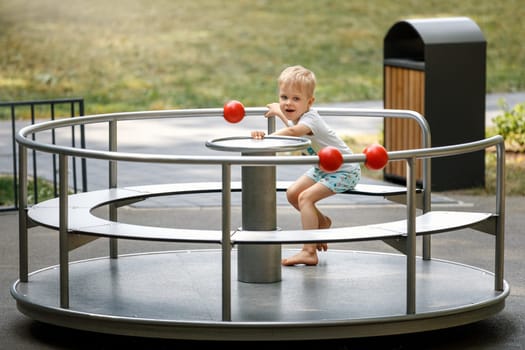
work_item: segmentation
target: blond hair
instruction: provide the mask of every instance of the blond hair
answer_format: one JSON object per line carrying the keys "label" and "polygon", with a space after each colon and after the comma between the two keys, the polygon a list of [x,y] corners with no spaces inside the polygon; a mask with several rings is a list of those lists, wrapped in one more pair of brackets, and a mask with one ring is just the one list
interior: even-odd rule
{"label": "blond hair", "polygon": [[279,86],[286,85],[290,85],[296,88],[305,93],[309,98],[314,96],[314,93],[316,85],[316,78],[314,73],[304,67],[299,65],[297,65],[288,67],[282,71],[278,79]]}

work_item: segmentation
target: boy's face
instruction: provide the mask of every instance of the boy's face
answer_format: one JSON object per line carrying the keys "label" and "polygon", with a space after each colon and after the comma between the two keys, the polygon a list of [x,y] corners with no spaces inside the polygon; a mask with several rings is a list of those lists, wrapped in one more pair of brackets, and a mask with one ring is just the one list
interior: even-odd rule
{"label": "boy's face", "polygon": [[280,108],[288,120],[294,121],[298,120],[301,116],[309,110],[314,101],[314,96],[310,97],[303,91],[299,87],[291,84],[282,84],[279,88],[279,100]]}

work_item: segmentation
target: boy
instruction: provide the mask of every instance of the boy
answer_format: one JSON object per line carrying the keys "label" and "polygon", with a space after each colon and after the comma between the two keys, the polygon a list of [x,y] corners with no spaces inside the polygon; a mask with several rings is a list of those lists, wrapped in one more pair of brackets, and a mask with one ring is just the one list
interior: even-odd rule
{"label": "boy", "polygon": [[[308,150],[309,154],[313,155],[323,147],[330,146],[338,148],[342,154],[352,154],[352,152],[341,138],[328,126],[317,112],[310,108],[315,100],[314,94],[316,82],[314,73],[303,67],[298,65],[286,68],[278,77],[279,102],[267,104],[268,110],[264,117],[276,116],[284,123],[285,128],[275,131],[274,135],[305,137],[311,140],[312,145]],[[286,195],[290,204],[300,212],[302,229],[322,229],[331,227],[331,220],[315,206],[318,201],[340,192],[344,192],[355,187],[361,177],[361,170],[358,163],[345,163],[337,171],[330,173],[324,172],[316,166],[311,168],[294,182],[287,190]],[[302,250],[293,256],[282,260],[282,265],[289,266],[301,264],[308,265],[317,265],[319,261],[317,251],[326,251],[328,247],[326,243],[304,244]],[[263,138],[265,135],[264,131],[251,131],[252,138]]]}

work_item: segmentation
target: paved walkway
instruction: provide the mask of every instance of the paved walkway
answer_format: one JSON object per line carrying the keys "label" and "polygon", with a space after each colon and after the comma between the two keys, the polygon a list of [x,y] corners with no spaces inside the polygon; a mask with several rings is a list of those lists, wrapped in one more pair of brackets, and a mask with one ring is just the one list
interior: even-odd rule
{"label": "paved walkway", "polygon": [[[215,138],[248,134],[249,130],[266,128],[266,121],[255,118],[246,118],[237,124],[227,124],[220,118],[209,118],[204,121],[191,119],[165,120],[161,119],[118,123],[119,152],[143,152],[151,154],[170,154],[175,150],[183,150],[186,155],[217,155],[217,151],[207,149],[204,141]],[[120,187],[159,183],[173,183],[172,176],[183,182],[202,181],[220,181],[220,167],[207,165],[179,166],[155,164],[146,165],[140,163],[120,162],[118,183]],[[327,121],[342,135],[376,135],[381,138],[383,123],[382,118],[349,118],[327,117]],[[108,188],[108,162],[89,159],[87,163],[88,190],[94,190]],[[10,127],[6,121],[0,123],[0,173],[12,173],[13,163]],[[490,125],[493,117],[502,111],[497,102],[502,98],[511,106],[525,101],[525,93],[517,93],[488,95],[486,99],[486,125]],[[88,141],[87,148],[106,150],[108,142],[107,137],[107,124],[86,125]],[[52,156],[40,152],[37,157],[38,177],[53,179],[52,164]],[[382,101],[364,101],[329,105],[333,107],[364,108],[382,108]],[[278,178],[283,181],[294,180],[301,171],[297,166],[289,167],[285,166],[278,169]],[[67,127],[63,132],[56,132],[57,144],[70,145],[70,134]],[[152,199],[140,205],[164,206],[170,204],[169,199]],[[237,166],[232,172],[232,180],[240,180],[240,170]],[[41,134],[39,140],[50,142],[50,135]],[[182,172],[187,180],[180,180]],[[29,152],[29,164],[31,164],[31,152]],[[21,128],[23,123],[19,123],[16,128]],[[33,173],[30,167],[29,174]]]}
{"label": "paved walkway", "polygon": [[[459,327],[415,334],[369,338],[320,341],[276,343],[270,346],[288,350],[314,346],[326,349],[442,349],[452,350],[474,349],[479,350],[525,349],[525,264],[522,259],[525,248],[525,237],[523,230],[525,226],[525,209],[523,197],[509,197],[507,201],[505,278],[510,285],[511,292],[503,311],[485,320]],[[256,344],[246,342],[230,343],[197,343],[185,341],[159,340],[97,334],[52,326],[35,322],[18,311],[8,289],[18,279],[18,228],[17,213],[0,213],[0,230],[3,240],[0,250],[0,325],[1,349],[109,349],[116,345],[123,349],[163,349],[182,348],[199,345],[216,347],[241,348],[251,347]],[[463,263],[492,271],[494,259],[494,238],[469,229],[433,236],[432,257]],[[145,224],[189,226],[199,228],[217,227],[221,215],[216,208],[197,207],[191,208],[127,208],[119,210],[119,220],[127,222],[140,221]],[[386,204],[378,207],[371,205],[359,205],[346,207],[332,206],[324,208],[336,225],[352,222],[356,224],[376,222],[378,213],[386,221],[404,215],[404,206]],[[58,264],[57,254],[58,238],[57,232],[38,227],[30,230],[30,271]],[[439,209],[491,211],[494,207],[494,198],[446,193],[456,201],[449,206],[441,205]],[[121,254],[162,250],[185,250],[211,247],[186,244],[170,244],[124,241],[118,243]],[[85,259],[108,255],[107,240],[98,240],[71,253],[70,260]],[[379,241],[347,244],[332,244],[329,249],[371,250],[388,253],[395,252]],[[277,224],[282,227],[298,227],[298,214],[288,207],[280,207]]]}
{"label": "paved walkway", "polygon": [[[495,316],[473,324],[436,331],[394,336],[326,341],[292,342],[270,344],[274,348],[291,349],[317,346],[327,349],[499,349],[525,349],[525,264],[522,257],[525,247],[525,202],[523,197],[507,197],[505,278],[512,288],[504,310]],[[194,346],[226,346],[230,348],[244,348],[256,345],[248,342],[228,343],[200,343],[181,341],[148,339],[98,334],[61,328],[35,322],[18,311],[13,299],[9,294],[9,288],[18,277],[18,216],[16,212],[2,212],[0,216],[0,233],[3,237],[0,252],[0,349],[102,349],[117,346],[132,349],[165,349]],[[174,129],[160,128],[154,123],[147,128],[122,125],[118,131],[127,137],[121,139],[125,151],[137,151],[156,144],[155,152],[168,152],[183,146],[190,153],[203,148],[203,140],[252,128],[252,124],[226,125],[196,125],[188,120]],[[169,203],[153,202],[147,205],[125,208],[119,212],[119,220],[131,222],[140,218],[141,222],[159,225],[186,225],[212,228],[220,217],[218,210],[203,197],[188,199],[191,205],[175,208]],[[433,242],[433,257],[456,261],[492,271],[494,242],[492,237],[468,229],[434,236]],[[364,224],[377,221],[378,210],[385,221],[404,215],[404,206],[356,198],[355,204],[344,208],[333,203],[326,206],[335,223],[342,225],[350,221],[356,224]],[[30,271],[57,264],[57,233],[38,226],[30,230]],[[437,193],[434,207],[486,211],[492,211],[496,202],[493,197],[471,196],[455,192]],[[170,182],[170,173],[161,169],[130,166],[120,171],[131,175],[127,178],[121,178],[122,185]],[[100,240],[71,253],[71,260],[107,255],[106,241]],[[167,244],[123,241],[120,245],[121,253],[167,249]],[[383,244],[377,242],[340,244],[331,248],[393,252]],[[299,225],[297,213],[287,206],[283,206],[278,213],[279,226],[294,227]],[[214,179],[218,176],[213,168],[182,169],[192,181]],[[487,101],[487,118],[496,113],[498,96],[488,96]],[[90,176],[90,180],[100,178],[100,186],[105,186],[107,172],[101,168]],[[506,95],[509,105],[525,101],[525,94]],[[352,107],[381,108],[380,102],[352,103]],[[5,158],[5,127],[0,127],[1,157]],[[177,244],[169,245],[168,249],[196,249],[193,245]],[[363,124],[345,126],[348,130],[363,131]],[[296,176],[296,171],[283,173],[283,181]],[[104,144],[106,135],[98,134],[94,130],[89,133],[100,137],[100,144]],[[378,133],[380,125],[366,125],[371,130]]]}

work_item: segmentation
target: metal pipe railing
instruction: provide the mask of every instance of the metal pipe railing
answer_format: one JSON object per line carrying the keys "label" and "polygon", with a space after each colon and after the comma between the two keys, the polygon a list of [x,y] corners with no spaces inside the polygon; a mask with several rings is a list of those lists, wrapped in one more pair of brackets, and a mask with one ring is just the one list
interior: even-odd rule
{"label": "metal pipe railing", "polygon": [[[68,280],[67,229],[67,157],[76,157],[102,159],[110,161],[110,187],[117,187],[117,161],[123,161],[147,163],[218,165],[222,167],[223,194],[222,205],[222,225],[223,245],[222,249],[223,297],[223,320],[231,319],[230,300],[231,290],[229,285],[231,273],[230,249],[231,185],[231,165],[246,166],[317,164],[319,160],[317,156],[251,156],[247,155],[231,156],[205,156],[167,155],[117,152],[116,122],[122,120],[162,118],[211,117],[222,116],[222,109],[199,109],[190,110],[122,113],[80,117],[73,120],[57,120],[33,125],[23,128],[16,136],[20,151],[20,168],[22,173],[27,172],[27,148],[60,155],[60,245],[61,307],[68,307],[69,302],[67,288]],[[388,151],[389,161],[405,161],[407,165],[407,308],[407,313],[415,313],[415,233],[416,203],[415,196],[416,186],[414,166],[417,159],[422,159],[426,165],[423,178],[425,210],[430,210],[430,159],[436,157],[445,157],[483,150],[493,146],[497,147],[496,222],[495,272],[495,290],[503,290],[503,275],[505,197],[504,140],[498,135],[487,139],[460,144],[431,148],[430,143],[430,133],[425,120],[417,112],[398,110],[327,109],[318,109],[324,115],[411,118],[418,121],[422,129],[424,144],[428,146],[416,150]],[[109,122],[110,127],[110,151],[83,149],[42,143],[27,137],[46,130],[82,124]],[[20,281],[27,281],[27,228],[26,215],[20,215]],[[367,159],[363,153],[343,156],[344,162],[353,163],[362,163]],[[19,191],[20,210],[25,214],[27,193],[24,186],[20,186]],[[266,110],[262,108],[247,109],[247,115],[261,114]],[[269,120],[269,130],[275,127]]]}

